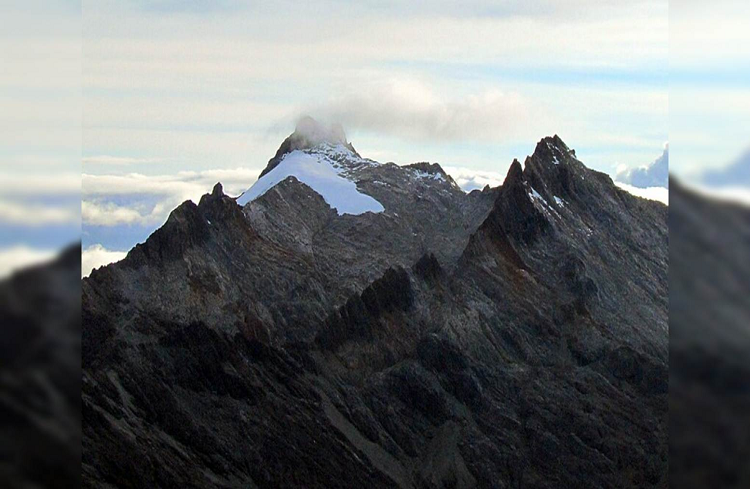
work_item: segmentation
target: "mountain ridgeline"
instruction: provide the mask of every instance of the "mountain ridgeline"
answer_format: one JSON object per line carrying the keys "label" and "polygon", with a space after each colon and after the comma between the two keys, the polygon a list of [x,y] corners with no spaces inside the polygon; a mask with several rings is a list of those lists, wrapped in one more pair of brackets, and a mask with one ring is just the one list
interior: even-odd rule
{"label": "mountain ridgeline", "polygon": [[513,161],[503,186],[464,193],[438,164],[385,165],[359,156],[340,128],[325,128],[309,119],[286,140],[256,184],[238,199],[224,194],[220,183],[197,204],[187,201],[173,211],[165,224],[119,262],[94,271],[83,283],[83,480],[86,487],[399,487],[410,488],[481,487],[667,487],[667,383],[668,379],[667,206],[635,197],[615,186],[607,175],[588,169],[558,136],[543,138],[523,164]]}

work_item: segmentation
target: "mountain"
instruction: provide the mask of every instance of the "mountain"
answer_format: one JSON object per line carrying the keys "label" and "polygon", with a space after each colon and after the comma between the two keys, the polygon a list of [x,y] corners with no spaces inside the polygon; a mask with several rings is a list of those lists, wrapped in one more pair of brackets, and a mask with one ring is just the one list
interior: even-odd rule
{"label": "mountain", "polygon": [[746,488],[750,477],[750,468],[747,463],[750,452],[747,435],[750,431],[750,390],[747,383],[750,378],[750,306],[747,300],[750,289],[750,211],[746,206],[710,199],[688,190],[678,182],[672,181],[669,224],[670,234],[670,481],[675,487],[688,488],[721,487]]}
{"label": "mountain", "polygon": [[[219,487],[667,487],[667,206],[633,196],[615,186],[607,175],[586,168],[558,136],[543,138],[523,164],[515,160],[502,187],[464,193],[437,164],[398,165],[362,159],[340,131],[314,127],[299,128],[285,141],[257,183],[237,199],[224,195],[220,183],[196,205],[187,201],[173,211],[164,226],[117,263],[94,271],[82,284],[84,485]],[[308,143],[301,136],[310,132],[324,135]]]}
{"label": "mountain", "polygon": [[669,148],[667,144],[661,156],[649,164],[645,166],[618,171],[615,180],[639,188],[662,187],[668,187],[669,181]]}
{"label": "mountain", "polygon": [[747,151],[740,157],[727,167],[715,170],[711,170],[704,173],[701,178],[703,183],[709,186],[718,187],[726,186],[741,187],[746,187],[750,186],[750,151]]}

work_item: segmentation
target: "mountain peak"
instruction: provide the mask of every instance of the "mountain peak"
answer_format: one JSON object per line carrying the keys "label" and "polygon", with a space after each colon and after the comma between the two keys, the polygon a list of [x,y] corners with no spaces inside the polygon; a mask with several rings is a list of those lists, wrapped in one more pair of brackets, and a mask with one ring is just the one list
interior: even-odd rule
{"label": "mountain peak", "polygon": [[307,115],[299,119],[296,125],[294,132],[284,140],[273,158],[270,159],[267,166],[260,175],[260,178],[278,165],[285,155],[293,151],[309,149],[325,144],[334,146],[341,145],[345,147],[359,157],[359,155],[351,144],[347,141],[345,132],[341,124],[336,123],[328,125],[322,123]]}
{"label": "mountain peak", "polygon": [[523,181],[523,169],[521,164],[518,159],[514,159],[505,178],[505,182]]}
{"label": "mountain peak", "polygon": [[572,155],[575,156],[575,151],[570,149],[560,137],[556,134],[553,136],[544,138],[537,143],[535,150],[531,158],[540,159],[546,161],[550,161],[557,164],[565,160],[568,155]]}

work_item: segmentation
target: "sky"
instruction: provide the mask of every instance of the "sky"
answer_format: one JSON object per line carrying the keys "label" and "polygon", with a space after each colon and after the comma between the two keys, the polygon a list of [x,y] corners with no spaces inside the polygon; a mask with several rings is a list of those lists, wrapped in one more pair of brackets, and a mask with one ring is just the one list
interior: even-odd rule
{"label": "sky", "polygon": [[73,2],[52,2],[0,0],[0,278],[18,267],[52,258],[56,251],[80,238],[81,230],[81,74],[80,5]]}
{"label": "sky", "polygon": [[[302,114],[343,125],[350,140],[363,157],[405,164],[421,161],[439,162],[465,187],[500,184],[513,158],[524,159],[542,137],[558,133],[588,166],[614,175],[617,167],[645,165],[659,156],[669,136],[669,10],[667,1],[571,0],[424,2],[318,0],[314,2],[144,1],[49,1],[23,7],[4,7],[8,26],[1,39],[22,74],[2,73],[3,92],[11,110],[1,116],[4,127],[30,124],[22,142],[3,147],[4,171],[61,175],[82,171],[82,204],[76,216],[48,216],[48,220],[71,222],[82,216],[82,246],[93,253],[124,253],[163,223],[171,209],[186,199],[196,200],[220,180],[229,194],[248,189]],[[68,237],[63,231],[23,240],[33,250],[43,250]],[[0,240],[0,248],[15,246],[22,233],[17,230]],[[35,31],[23,27],[29,18],[39,25]],[[40,52],[43,64],[26,66]],[[57,189],[46,194],[46,198],[63,198]],[[38,106],[39,120],[26,109]]]}
{"label": "sky", "polygon": [[750,34],[750,2],[737,0],[720,0],[712,2],[693,0],[671,0],[669,22],[670,34],[670,108],[669,113],[670,171],[689,182],[698,180],[701,172],[708,169],[719,169],[732,163],[750,148]]}

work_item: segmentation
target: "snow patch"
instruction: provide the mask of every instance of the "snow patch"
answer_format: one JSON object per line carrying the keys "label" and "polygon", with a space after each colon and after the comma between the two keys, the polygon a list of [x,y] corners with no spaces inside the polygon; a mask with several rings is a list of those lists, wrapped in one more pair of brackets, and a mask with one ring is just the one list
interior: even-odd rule
{"label": "snow patch", "polygon": [[445,177],[442,174],[438,173],[433,173],[427,172],[420,170],[416,170],[415,173],[416,177],[420,179],[430,179],[438,181],[445,181]]}
{"label": "snow patch", "polygon": [[541,203],[545,206],[549,206],[548,205],[545,199],[532,187],[530,187],[529,197],[533,200],[535,200]]}
{"label": "snow patch", "polygon": [[371,196],[359,192],[355,182],[346,177],[347,169],[336,159],[356,159],[357,164],[378,164],[369,160],[358,158],[341,145],[333,146],[328,145],[313,152],[297,150],[288,153],[278,165],[257,181],[237,199],[237,203],[242,206],[256,199],[281,182],[290,177],[294,177],[321,195],[328,205],[335,209],[339,215],[347,214],[358,215],[367,212],[379,213],[384,211],[382,204]]}
{"label": "snow patch", "polygon": [[561,218],[560,214],[552,207],[548,203],[533,187],[529,186],[530,192],[529,190],[528,195],[532,201],[533,204],[544,213],[551,216],[552,215],[556,216],[558,219]]}
{"label": "snow patch", "polygon": [[549,142],[547,142],[547,146],[550,150],[553,156],[553,160],[552,163],[556,165],[560,165],[560,161],[558,158],[557,154],[558,150],[555,148],[551,146]]}
{"label": "snow patch", "polygon": [[555,203],[560,207],[565,207],[565,203],[562,199],[557,196],[554,196]]}

